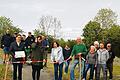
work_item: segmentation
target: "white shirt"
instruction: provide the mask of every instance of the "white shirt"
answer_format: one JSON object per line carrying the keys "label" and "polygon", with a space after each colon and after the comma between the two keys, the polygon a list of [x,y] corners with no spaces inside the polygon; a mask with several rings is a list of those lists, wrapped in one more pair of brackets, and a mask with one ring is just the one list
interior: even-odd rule
{"label": "white shirt", "polygon": [[60,65],[64,60],[63,55],[62,47],[58,47],[56,48],[52,48],[51,55],[51,60],[54,61],[58,61]]}

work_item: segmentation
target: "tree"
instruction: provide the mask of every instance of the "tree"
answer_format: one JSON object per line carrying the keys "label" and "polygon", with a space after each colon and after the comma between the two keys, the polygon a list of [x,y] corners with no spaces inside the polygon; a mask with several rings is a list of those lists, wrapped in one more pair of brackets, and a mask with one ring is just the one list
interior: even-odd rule
{"label": "tree", "polygon": [[62,37],[61,39],[57,39],[57,41],[60,45],[60,46],[64,48],[66,44],[66,42]]}
{"label": "tree", "polygon": [[112,49],[113,49],[116,56],[120,57],[120,26],[118,25],[113,25],[108,31],[108,41],[112,43]]}
{"label": "tree", "polygon": [[72,49],[73,49],[73,47],[76,43],[76,41],[74,40],[69,40],[65,43]]}
{"label": "tree", "polygon": [[4,16],[0,16],[0,36],[1,36],[6,33],[6,30],[9,30],[11,34],[15,33],[16,31],[18,33],[23,32],[20,28],[16,28],[19,26],[13,26],[12,21],[13,20],[9,20],[11,19]]}
{"label": "tree", "polygon": [[97,40],[97,41],[101,42],[101,41],[105,43],[111,42],[112,44],[112,48],[115,53],[116,56],[120,57],[120,33],[119,35],[120,31],[120,26],[115,24],[117,24],[117,16],[115,12],[114,12],[110,9],[101,9],[95,17],[93,21],[88,22],[88,24],[86,24],[84,29],[83,30],[83,35],[85,39],[85,43],[87,46],[88,48],[92,43],[93,45],[93,42]]}
{"label": "tree", "polygon": [[102,30],[102,28],[101,28],[99,23],[94,21],[90,21],[86,26],[85,24],[85,28],[83,30],[83,35],[85,39],[85,43],[89,46],[95,41],[97,40],[101,40],[102,38],[100,35],[100,34]]}
{"label": "tree", "polygon": [[24,32],[19,28],[16,28],[19,26],[13,26],[12,21],[10,20],[11,19],[4,16],[0,16],[0,41],[2,36],[2,35],[6,33],[6,30],[9,30],[10,34],[14,34],[15,32],[20,33]]}
{"label": "tree", "polygon": [[43,32],[40,32],[40,30],[36,29],[34,30],[33,31],[35,37],[36,37],[40,35],[45,35],[45,36],[47,35]]}
{"label": "tree", "polygon": [[[52,34],[54,37],[55,38],[60,37],[58,36],[60,31],[60,29],[62,28],[61,25],[60,19],[59,21],[56,17],[50,16],[43,16],[40,18],[40,22],[39,22],[37,31],[39,31],[46,34],[47,35],[48,35]],[[36,30],[35,29],[35,31],[36,31]]]}
{"label": "tree", "polygon": [[54,17],[50,16],[42,16],[40,19],[39,25],[38,26],[41,32],[43,32],[47,34],[48,35],[50,27],[52,26],[52,18]]}
{"label": "tree", "polygon": [[100,9],[94,19],[94,21],[98,22],[99,23],[100,23],[102,28],[109,28],[115,24],[117,23],[117,14],[110,9],[105,9],[107,8],[103,9]]}

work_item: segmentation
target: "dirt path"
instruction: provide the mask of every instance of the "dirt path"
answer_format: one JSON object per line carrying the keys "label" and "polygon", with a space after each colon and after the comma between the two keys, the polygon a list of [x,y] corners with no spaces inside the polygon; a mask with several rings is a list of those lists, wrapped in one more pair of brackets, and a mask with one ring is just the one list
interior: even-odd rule
{"label": "dirt path", "polygon": [[0,60],[0,64],[3,64],[3,62],[1,58]]}
{"label": "dirt path", "polygon": [[[23,67],[23,80],[32,80],[32,70],[31,66],[25,65]],[[43,70],[45,71],[41,70],[40,80],[53,80],[53,78],[47,70]]]}

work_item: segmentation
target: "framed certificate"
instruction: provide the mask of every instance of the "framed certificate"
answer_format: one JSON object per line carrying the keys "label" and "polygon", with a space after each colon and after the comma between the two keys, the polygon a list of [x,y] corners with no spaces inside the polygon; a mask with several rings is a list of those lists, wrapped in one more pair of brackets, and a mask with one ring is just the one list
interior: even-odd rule
{"label": "framed certificate", "polygon": [[23,51],[15,51],[15,58],[24,58],[25,56],[25,52]]}

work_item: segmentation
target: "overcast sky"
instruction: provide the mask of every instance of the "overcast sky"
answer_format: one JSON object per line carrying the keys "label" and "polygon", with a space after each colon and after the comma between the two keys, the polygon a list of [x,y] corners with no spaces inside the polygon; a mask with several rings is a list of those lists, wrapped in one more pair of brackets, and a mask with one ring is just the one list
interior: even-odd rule
{"label": "overcast sky", "polygon": [[5,16],[11,18],[12,22],[13,20],[13,25],[20,25],[18,26],[26,32],[31,31],[32,31],[37,28],[37,26],[41,16],[44,15],[49,15],[57,17],[61,22],[62,24],[62,37],[66,39],[73,39],[81,35],[83,31],[82,30],[85,25],[86,24],[91,20],[94,18],[97,13],[99,9],[104,8],[110,8],[115,12],[118,14],[118,24],[120,21],[120,0],[0,0],[0,16]]}

